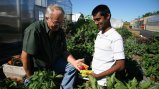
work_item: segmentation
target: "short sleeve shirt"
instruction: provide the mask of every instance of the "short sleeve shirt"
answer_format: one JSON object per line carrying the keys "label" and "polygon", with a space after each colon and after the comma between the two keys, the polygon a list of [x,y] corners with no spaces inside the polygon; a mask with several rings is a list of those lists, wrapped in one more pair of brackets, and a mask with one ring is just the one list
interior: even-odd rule
{"label": "short sleeve shirt", "polygon": [[48,35],[50,31],[45,20],[41,21],[39,21],[35,22],[25,29],[23,43],[23,51],[24,51],[31,55],[33,60],[34,60],[34,67],[38,67],[39,68],[44,67],[44,68],[48,66],[51,67],[56,60],[61,57],[64,57],[64,53],[67,49],[66,46],[66,42],[65,35],[63,31],[63,29],[59,29],[59,30],[52,33],[53,37],[52,35],[51,39],[49,35]]}
{"label": "short sleeve shirt", "polygon": [[[123,40],[121,36],[115,29],[112,28],[106,32],[102,34],[101,30],[100,32],[99,32],[95,41],[95,46],[92,64],[92,68],[93,72],[96,72],[94,73],[98,74],[102,72],[107,70],[113,66],[116,60],[123,59],[125,59],[123,44]],[[106,86],[106,78],[105,78],[98,80],[98,84],[104,86]]]}

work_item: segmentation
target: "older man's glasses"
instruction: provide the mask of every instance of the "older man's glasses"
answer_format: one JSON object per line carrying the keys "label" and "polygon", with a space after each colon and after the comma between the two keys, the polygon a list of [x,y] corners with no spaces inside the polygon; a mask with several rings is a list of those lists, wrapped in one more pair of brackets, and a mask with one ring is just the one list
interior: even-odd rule
{"label": "older man's glasses", "polygon": [[52,20],[52,18],[50,18],[51,22],[55,25],[59,25],[64,21],[60,21],[62,22],[56,20]]}

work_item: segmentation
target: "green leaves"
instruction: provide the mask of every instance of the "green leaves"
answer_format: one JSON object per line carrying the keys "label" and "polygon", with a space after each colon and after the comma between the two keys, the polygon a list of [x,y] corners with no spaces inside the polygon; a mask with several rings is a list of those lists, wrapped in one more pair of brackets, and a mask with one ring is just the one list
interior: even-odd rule
{"label": "green leaves", "polygon": [[0,83],[0,89],[24,89],[24,86],[20,84],[17,84],[16,81],[9,79],[3,79],[5,80],[1,80]]}
{"label": "green leaves", "polygon": [[141,89],[148,89],[149,86],[150,88],[151,82],[150,80],[146,81],[141,81],[141,85],[140,83],[141,87]]}
{"label": "green leaves", "polygon": [[115,74],[114,74],[109,77],[107,77],[107,88],[110,89],[159,89],[159,83],[156,83],[149,79],[146,80],[142,80],[141,82],[138,82],[134,77],[133,80],[131,80],[127,82],[122,82],[116,78],[115,79]]}
{"label": "green leaves", "polygon": [[88,19],[86,20],[79,21],[73,25],[76,27],[73,29],[71,29],[72,33],[71,35],[69,34],[67,35],[70,35],[67,40],[67,46],[68,50],[72,53],[75,58],[84,58],[87,60],[85,60],[88,65],[91,62],[92,58],[91,58],[93,53],[94,47],[94,41],[96,37],[96,35],[98,31],[96,26],[93,21],[94,20]]}
{"label": "green leaves", "polygon": [[55,76],[56,76],[54,72],[44,71],[37,71],[39,72],[35,72],[34,75],[32,75],[30,79],[29,78],[30,82],[28,86],[29,89],[56,89],[57,88],[54,82],[54,80]]}

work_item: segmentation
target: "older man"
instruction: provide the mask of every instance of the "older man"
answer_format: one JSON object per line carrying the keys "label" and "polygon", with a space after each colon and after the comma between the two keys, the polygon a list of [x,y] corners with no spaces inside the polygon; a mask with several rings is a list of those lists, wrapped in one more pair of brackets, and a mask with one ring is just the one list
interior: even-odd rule
{"label": "older man", "polygon": [[64,77],[61,84],[62,87],[60,88],[65,89],[73,89],[73,86],[75,78],[76,73],[76,69],[78,70],[80,69],[76,66],[83,60],[77,60],[67,51],[65,35],[62,28],[60,27],[64,19],[64,11],[60,6],[56,5],[49,5],[46,10],[45,17],[45,19],[44,20],[35,22],[25,29],[25,31],[23,43],[23,48],[21,56],[24,69],[26,73],[26,77],[28,78],[32,75],[34,71],[41,70],[49,70],[57,72],[65,72]]}

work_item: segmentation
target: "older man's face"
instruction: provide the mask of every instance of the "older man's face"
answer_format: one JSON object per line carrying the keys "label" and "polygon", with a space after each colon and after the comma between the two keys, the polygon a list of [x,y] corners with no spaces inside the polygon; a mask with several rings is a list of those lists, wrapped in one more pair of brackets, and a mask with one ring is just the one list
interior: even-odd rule
{"label": "older man's face", "polygon": [[51,17],[48,19],[48,26],[51,30],[56,31],[57,31],[62,23],[64,18],[62,12],[58,10],[54,10],[52,13]]}

